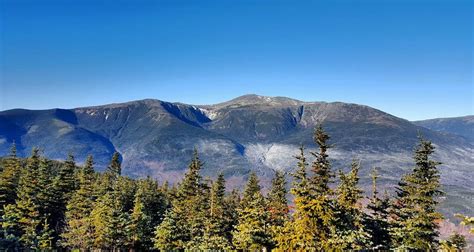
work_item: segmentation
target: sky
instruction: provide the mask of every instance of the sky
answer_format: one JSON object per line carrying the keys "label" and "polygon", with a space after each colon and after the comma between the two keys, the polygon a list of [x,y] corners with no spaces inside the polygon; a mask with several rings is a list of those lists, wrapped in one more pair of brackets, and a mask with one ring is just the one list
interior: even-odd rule
{"label": "sky", "polygon": [[409,120],[458,116],[474,114],[473,51],[473,0],[352,0],[302,1],[237,0],[233,1],[87,0],[0,0],[0,111],[15,108],[41,109],[54,108],[70,108],[150,98],[194,104],[214,104],[246,94],[289,97],[307,101],[338,101],[365,104]]}

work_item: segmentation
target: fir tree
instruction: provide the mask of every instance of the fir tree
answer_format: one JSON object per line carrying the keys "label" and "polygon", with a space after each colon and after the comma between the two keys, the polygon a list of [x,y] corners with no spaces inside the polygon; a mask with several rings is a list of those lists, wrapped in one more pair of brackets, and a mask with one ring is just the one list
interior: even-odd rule
{"label": "fir tree", "polygon": [[242,204],[239,210],[239,218],[238,223],[233,234],[234,238],[233,241],[235,248],[243,250],[265,250],[272,246],[272,239],[269,224],[269,215],[266,210],[267,208],[265,199],[261,193],[258,179],[254,173],[252,173],[247,183],[244,193],[244,198],[246,203]]}
{"label": "fir tree", "polygon": [[131,236],[130,242],[132,247],[142,249],[148,250],[147,245],[149,243],[148,239],[149,239],[148,235],[152,232],[153,228],[151,225],[151,218],[147,215],[143,201],[142,196],[143,198],[142,192],[140,188],[135,195],[134,206],[130,218],[130,223],[128,228]]}
{"label": "fir tree", "polygon": [[[53,192],[50,212],[51,222],[50,220],[51,226],[55,231],[55,235],[58,235],[64,231],[64,226],[66,225],[65,218],[66,206],[76,188],[76,165],[73,154],[69,154],[66,160],[59,168],[58,173],[52,182],[51,191]],[[56,240],[59,237],[55,237]]]}
{"label": "fir tree", "polygon": [[16,148],[15,144],[13,144],[9,155],[6,159],[4,164],[4,168],[0,174],[0,216],[3,215],[3,209],[6,205],[10,204],[14,204],[16,199],[17,193],[18,182],[21,170],[21,166],[19,158],[17,158],[16,153]]}
{"label": "fir tree", "polygon": [[85,250],[93,246],[94,239],[93,234],[94,232],[92,220],[90,216],[94,202],[94,190],[93,185],[95,176],[94,172],[92,156],[89,156],[86,161],[84,166],[80,170],[78,174],[79,184],[79,188],[72,195],[71,199],[67,204],[65,216],[66,216],[66,228],[63,234],[62,233],[63,240],[62,244],[66,247]]}
{"label": "fir tree", "polygon": [[[24,169],[20,176],[17,193],[17,199],[14,205],[10,205],[4,215],[5,222],[1,225],[9,230],[7,236],[11,237],[10,241],[18,240],[23,247],[34,249],[38,249],[45,244],[39,242],[50,238],[45,235],[51,235],[48,225],[44,225],[45,222],[48,222],[49,212],[52,200],[49,186],[51,185],[50,170],[51,166],[47,160],[40,158],[38,149],[33,149],[32,155],[28,160],[26,169]],[[17,221],[17,223],[12,223],[9,221]]]}
{"label": "fir tree", "polygon": [[283,231],[282,229],[288,220],[289,218],[289,213],[287,197],[286,181],[285,176],[282,172],[276,170],[271,186],[270,191],[267,196],[268,200],[268,211],[270,215],[269,218],[269,224],[272,235],[273,242],[272,247],[276,246],[278,235]]}
{"label": "fir tree", "polygon": [[387,250],[391,247],[390,244],[391,240],[390,233],[389,214],[390,202],[390,198],[386,195],[382,198],[378,197],[377,182],[378,176],[376,167],[374,168],[371,175],[372,177],[372,195],[369,199],[369,203],[367,207],[370,211],[370,212],[366,219],[366,225],[371,238],[372,245],[372,249],[381,250]]}
{"label": "fir tree", "polygon": [[226,232],[228,230],[229,220],[226,210],[225,193],[225,181],[224,177],[222,173],[220,173],[215,181],[212,185],[210,196],[209,205],[210,203],[208,216],[205,222],[205,231],[198,249],[207,250],[228,250],[232,248]]}
{"label": "fir tree", "polygon": [[310,153],[315,157],[311,167],[312,175],[308,180],[309,193],[308,200],[303,208],[307,209],[310,218],[316,235],[313,238],[320,248],[329,249],[332,247],[328,242],[334,232],[334,227],[333,225],[335,220],[334,203],[332,199],[334,193],[330,186],[330,184],[334,175],[331,169],[331,165],[328,159],[327,151],[331,146],[328,144],[329,136],[323,129],[320,124],[316,129],[314,135],[314,140],[319,148],[319,151]]}
{"label": "fir tree", "polygon": [[112,159],[108,167],[107,168],[107,172],[111,174],[112,175],[114,179],[118,179],[118,178],[121,174],[121,166],[120,155],[118,152],[114,152]]}
{"label": "fir tree", "polygon": [[336,200],[336,217],[337,219],[334,232],[336,233],[328,240],[332,248],[336,248],[344,250],[360,250],[371,246],[371,236],[365,228],[364,221],[365,217],[359,202],[362,198],[363,191],[358,187],[359,177],[358,173],[360,168],[360,165],[358,161],[354,160],[351,165],[351,170],[348,174],[344,174],[341,170],[339,173],[340,183],[336,190],[337,199]]}
{"label": "fir tree", "polygon": [[309,208],[310,192],[307,170],[308,163],[304,154],[304,147],[300,146],[300,154],[296,156],[297,162],[297,166],[296,171],[292,174],[294,178],[291,190],[290,191],[294,198],[294,212],[292,218],[287,222],[282,231],[277,237],[278,247],[279,250],[287,251],[296,250],[315,250],[320,249],[316,242],[316,233],[314,220],[311,217],[311,213]]}
{"label": "fir tree", "polygon": [[259,184],[259,180],[255,172],[251,172],[249,176],[248,181],[245,188],[241,202],[241,205],[245,206],[251,202],[254,198],[257,193],[260,193],[261,188]]}
{"label": "fir tree", "polygon": [[105,194],[97,200],[91,213],[91,216],[94,227],[94,247],[101,249],[119,249],[127,246],[130,242],[128,239],[130,236],[128,228],[130,217],[128,213],[123,211],[119,201],[114,200],[114,191]]}
{"label": "fir tree", "polygon": [[437,248],[438,227],[437,222],[443,216],[435,210],[438,203],[437,196],[442,195],[439,189],[440,185],[440,178],[437,166],[441,163],[431,160],[431,156],[434,152],[435,147],[430,142],[420,138],[420,141],[415,151],[414,159],[416,164],[412,172],[404,176],[400,182],[397,191],[397,197],[394,204],[394,216],[393,227],[391,231],[394,246],[398,249],[419,250],[432,250]]}
{"label": "fir tree", "polygon": [[208,199],[209,193],[208,186],[204,183],[200,173],[201,168],[203,164],[200,160],[196,149],[194,149],[193,156],[187,171],[176,193],[176,196],[172,203],[172,207],[165,215],[163,222],[156,228],[155,235],[155,248],[165,250],[190,248],[198,245],[200,242],[199,238],[203,236],[205,217],[207,213]]}

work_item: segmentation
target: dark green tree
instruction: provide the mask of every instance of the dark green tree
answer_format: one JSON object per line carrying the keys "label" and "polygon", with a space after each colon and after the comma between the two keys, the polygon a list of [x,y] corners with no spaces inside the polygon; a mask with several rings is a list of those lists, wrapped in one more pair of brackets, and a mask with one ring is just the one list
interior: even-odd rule
{"label": "dark green tree", "polygon": [[92,156],[89,156],[86,161],[84,166],[78,171],[79,188],[73,193],[71,199],[67,205],[65,214],[66,218],[66,227],[62,235],[63,240],[62,243],[63,246],[75,249],[86,250],[93,246],[94,238],[93,236],[94,232],[94,228],[90,214],[92,210],[95,201],[94,194],[94,181],[95,177],[93,165],[94,165]]}
{"label": "dark green tree", "polygon": [[367,229],[370,235],[372,244],[372,249],[379,250],[387,250],[391,248],[390,226],[389,219],[390,199],[386,193],[382,198],[381,198],[377,189],[377,182],[378,176],[376,167],[374,168],[371,175],[372,177],[372,195],[369,199],[369,202],[367,206],[369,213],[366,217],[366,223]]}
{"label": "dark green tree", "polygon": [[261,188],[259,184],[259,180],[255,172],[251,172],[249,176],[248,181],[244,190],[243,195],[241,202],[241,205],[245,206],[246,205],[253,201],[254,197],[257,193],[260,193]]}
{"label": "dark green tree", "polygon": [[415,166],[412,172],[404,176],[399,183],[397,190],[397,196],[394,203],[393,212],[394,219],[391,233],[394,247],[398,249],[415,250],[433,250],[437,248],[438,226],[437,221],[443,217],[436,209],[438,202],[438,196],[442,194],[440,190],[440,176],[437,166],[441,163],[430,159],[435,149],[431,142],[425,140],[421,138],[416,148],[414,158],[415,162]]}
{"label": "dark green tree", "polygon": [[289,219],[289,212],[287,196],[286,181],[284,173],[276,170],[271,186],[270,190],[267,196],[267,204],[269,216],[269,224],[273,242],[272,247],[274,247],[277,243],[277,238],[282,231],[284,226]]}
{"label": "dark green tree", "polygon": [[269,213],[266,211],[267,209],[266,201],[260,191],[260,187],[258,177],[253,173],[252,173],[247,183],[244,193],[244,197],[242,201],[242,204],[238,210],[239,214],[238,225],[237,225],[233,234],[233,241],[234,245],[237,249],[254,251],[255,250],[266,250],[272,246],[272,238],[269,223]]}
{"label": "dark green tree", "polygon": [[232,249],[231,242],[228,238],[227,232],[229,223],[229,216],[227,216],[226,208],[225,193],[225,181],[224,177],[222,173],[220,173],[215,181],[212,185],[210,193],[209,208],[208,216],[205,222],[205,231],[198,249],[207,250],[227,250]]}
{"label": "dark green tree", "polygon": [[364,223],[365,216],[362,210],[362,207],[359,201],[364,197],[362,195],[363,191],[358,187],[360,163],[358,161],[354,160],[351,165],[351,169],[349,173],[345,174],[340,170],[339,175],[340,183],[336,190],[336,218],[335,233],[329,240],[329,242],[333,248],[344,250],[361,250],[365,248],[371,247],[371,238],[369,233],[366,229]]}
{"label": "dark green tree", "polygon": [[6,205],[10,204],[14,204],[17,197],[17,191],[18,183],[21,171],[21,164],[19,159],[16,155],[16,148],[15,144],[13,144],[9,155],[6,159],[4,163],[4,168],[0,174],[0,216],[3,215],[3,209]]}
{"label": "dark green tree", "polygon": [[165,215],[163,222],[156,228],[155,234],[155,248],[163,250],[176,249],[192,249],[197,247],[201,242],[200,238],[203,237],[203,233],[205,229],[205,220],[208,210],[209,190],[208,185],[205,184],[200,174],[201,169],[203,164],[200,160],[196,149],[194,149],[193,156],[187,171],[177,190],[176,195],[172,203],[172,207]]}

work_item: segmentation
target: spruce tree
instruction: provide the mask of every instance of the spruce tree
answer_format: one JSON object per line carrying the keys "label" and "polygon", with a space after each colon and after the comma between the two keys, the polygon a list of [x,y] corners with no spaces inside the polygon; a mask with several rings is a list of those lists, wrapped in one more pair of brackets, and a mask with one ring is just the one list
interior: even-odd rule
{"label": "spruce tree", "polygon": [[94,239],[93,234],[94,232],[92,220],[90,215],[94,202],[94,190],[93,186],[95,177],[93,165],[94,165],[92,156],[89,156],[86,161],[84,166],[78,172],[79,187],[72,195],[71,199],[67,204],[65,216],[66,216],[66,227],[64,232],[62,235],[63,239],[62,244],[67,247],[75,249],[85,250],[93,246]]}
{"label": "spruce tree", "polygon": [[21,170],[21,166],[19,158],[16,155],[16,148],[15,144],[13,144],[9,155],[6,159],[4,164],[4,168],[0,174],[0,216],[3,215],[3,210],[6,205],[10,204],[14,204],[17,197],[17,192],[18,182]]}
{"label": "spruce tree", "polygon": [[[32,155],[28,158],[27,165],[20,176],[17,194],[17,199],[15,205],[6,212],[4,216],[5,220],[18,220],[18,226],[19,230],[11,230],[11,234],[16,233],[19,235],[18,239],[23,247],[34,249],[40,249],[40,241],[49,240],[44,236],[50,234],[49,229],[49,225],[44,225],[48,220],[52,200],[49,188],[51,183],[50,172],[50,162],[40,157],[38,149],[33,149]],[[4,225],[11,228],[16,225],[6,222]]]}
{"label": "spruce tree", "polygon": [[135,195],[134,204],[130,218],[130,222],[128,227],[130,235],[131,235],[130,239],[131,247],[140,250],[148,250],[152,248],[147,246],[149,246],[152,232],[154,227],[152,226],[151,217],[147,213],[143,199],[144,194],[142,185],[141,187],[140,185]]}
{"label": "spruce tree", "polygon": [[369,199],[369,203],[367,207],[369,211],[369,215],[366,218],[366,223],[367,229],[370,235],[372,244],[372,249],[379,250],[386,250],[390,249],[391,245],[390,228],[389,217],[390,199],[386,193],[382,198],[381,198],[377,189],[377,182],[378,176],[376,167],[374,168],[371,175],[372,177],[372,195]]}
{"label": "spruce tree", "polygon": [[415,166],[412,172],[404,176],[399,183],[397,190],[397,197],[394,203],[393,213],[394,217],[393,226],[391,230],[394,245],[396,249],[419,250],[432,250],[437,248],[438,226],[437,221],[443,217],[436,209],[438,202],[437,197],[442,194],[440,190],[440,176],[437,166],[441,163],[430,159],[435,149],[431,142],[425,140],[421,138],[416,148],[414,158]]}
{"label": "spruce tree", "polygon": [[241,202],[241,205],[245,206],[246,205],[253,201],[254,197],[257,193],[260,193],[261,188],[259,184],[259,180],[255,172],[251,172],[249,176],[248,181],[245,188]]}
{"label": "spruce tree", "polygon": [[[73,154],[69,154],[66,160],[59,168],[58,174],[54,178],[52,182],[51,191],[53,193],[52,198],[52,205],[50,210],[51,226],[54,231],[56,236],[64,231],[64,228],[66,224],[65,218],[66,206],[68,202],[71,198],[73,193],[76,189],[77,184],[76,177],[76,165]],[[59,238],[55,237],[55,240]]]}
{"label": "spruce tree", "polygon": [[109,172],[116,180],[121,174],[121,166],[120,155],[118,152],[114,152],[110,163],[108,167],[107,168],[107,172]]}
{"label": "spruce tree", "polygon": [[207,213],[209,191],[208,186],[204,183],[200,173],[203,164],[200,160],[197,150],[194,148],[193,157],[187,171],[177,190],[175,198],[172,203],[172,207],[165,215],[163,222],[156,228],[155,235],[155,248],[163,250],[176,249],[190,249],[196,246],[200,243],[200,239],[203,235],[205,217]]}
{"label": "spruce tree", "polygon": [[351,165],[351,169],[349,173],[345,175],[341,170],[339,173],[340,183],[336,190],[336,218],[335,233],[329,240],[330,245],[332,248],[336,248],[344,250],[360,250],[366,248],[371,247],[371,238],[369,233],[366,229],[364,223],[365,216],[359,201],[361,200],[363,191],[358,187],[359,177],[358,173],[360,168],[360,165],[358,161],[354,160]]}
{"label": "spruce tree", "polygon": [[130,221],[130,217],[129,213],[123,211],[122,207],[119,201],[115,200],[114,191],[112,191],[105,194],[97,200],[91,213],[91,216],[94,227],[94,247],[101,249],[111,249],[115,250],[123,248],[131,243],[129,239],[130,235],[128,228]]}
{"label": "spruce tree", "polygon": [[294,210],[292,218],[287,222],[282,231],[277,237],[278,247],[279,250],[287,251],[296,250],[316,250],[321,248],[317,245],[315,225],[313,218],[311,218],[311,212],[308,207],[310,198],[311,190],[310,191],[307,170],[308,164],[304,152],[304,147],[301,145],[299,154],[295,157],[297,160],[297,166],[296,171],[292,174],[294,178],[290,192],[294,197]]}
{"label": "spruce tree", "polygon": [[235,227],[238,223],[238,210],[241,204],[241,199],[239,191],[235,189],[233,189],[225,198],[225,203],[224,214],[226,219],[224,227],[224,232],[227,239],[232,245],[232,241],[233,237],[232,234],[235,229]]}
{"label": "spruce tree", "polygon": [[206,250],[228,250],[232,248],[231,243],[226,232],[228,228],[229,220],[226,210],[225,193],[225,181],[224,177],[222,173],[220,173],[215,181],[212,185],[210,194],[209,207],[209,212],[206,220],[205,221],[205,229],[199,249]]}
{"label": "spruce tree", "polygon": [[287,197],[286,181],[284,173],[276,170],[271,186],[270,191],[267,196],[268,205],[269,219],[269,224],[272,235],[273,242],[272,247],[276,246],[278,235],[284,230],[282,230],[289,218],[289,213]]}
{"label": "spruce tree", "polygon": [[332,247],[328,242],[334,232],[335,211],[334,207],[334,203],[332,199],[334,193],[330,186],[332,182],[333,174],[327,152],[331,146],[328,144],[329,136],[324,130],[321,125],[318,125],[314,133],[314,140],[320,151],[311,153],[315,158],[311,167],[311,177],[309,177],[308,182],[309,192],[307,204],[304,208],[308,209],[309,215],[312,220],[313,229],[315,230],[315,237],[313,237],[318,247],[325,249],[329,249]]}
{"label": "spruce tree", "polygon": [[244,197],[242,201],[242,204],[238,211],[239,215],[238,223],[233,234],[233,241],[235,248],[243,250],[265,250],[272,246],[272,240],[269,223],[269,214],[267,211],[266,201],[260,191],[260,187],[258,179],[254,173],[252,173],[247,183],[244,193]]}

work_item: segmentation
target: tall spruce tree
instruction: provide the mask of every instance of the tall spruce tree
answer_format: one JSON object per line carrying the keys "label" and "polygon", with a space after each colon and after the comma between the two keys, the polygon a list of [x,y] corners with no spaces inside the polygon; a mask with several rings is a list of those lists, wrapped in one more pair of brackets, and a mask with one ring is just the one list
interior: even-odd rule
{"label": "tall spruce tree", "polygon": [[58,235],[63,232],[66,224],[65,217],[66,207],[68,202],[71,198],[73,193],[76,189],[77,184],[76,179],[76,165],[73,154],[69,154],[66,160],[59,168],[57,175],[53,179],[51,189],[53,202],[51,207],[50,214],[51,221],[50,222],[50,227],[55,231],[54,234],[56,235],[55,240],[59,239]]}
{"label": "tall spruce tree", "polygon": [[377,189],[377,182],[378,176],[376,167],[371,172],[372,182],[372,195],[369,199],[367,207],[369,211],[369,214],[366,219],[366,225],[371,238],[372,245],[371,249],[378,250],[387,250],[391,248],[390,226],[389,219],[390,199],[386,193],[383,197],[379,197],[379,193]]}
{"label": "tall spruce tree", "polygon": [[4,163],[4,168],[0,174],[0,216],[3,215],[3,209],[6,205],[10,204],[14,204],[17,197],[17,192],[18,182],[21,170],[21,164],[19,159],[16,155],[16,146],[14,143],[11,148],[9,156],[6,159]]}
{"label": "tall spruce tree", "polygon": [[345,250],[361,250],[365,248],[371,247],[371,238],[369,233],[366,229],[364,223],[365,216],[362,210],[362,207],[359,201],[364,197],[362,195],[363,191],[358,187],[359,177],[358,173],[360,168],[360,164],[358,161],[354,160],[351,165],[351,169],[349,173],[345,175],[341,170],[339,174],[340,183],[336,190],[336,217],[335,234],[329,239],[330,247]]}
{"label": "tall spruce tree", "polygon": [[163,222],[156,228],[155,235],[155,248],[163,250],[178,249],[191,249],[197,246],[200,242],[199,238],[203,236],[204,224],[208,203],[208,197],[209,193],[208,186],[204,183],[200,173],[203,163],[200,161],[197,149],[194,149],[193,156],[187,171],[182,181],[177,190],[175,198],[172,203],[172,207],[165,215]]}
{"label": "tall spruce tree", "polygon": [[153,233],[152,218],[148,213],[145,204],[145,190],[144,181],[140,181],[138,188],[135,195],[134,204],[130,218],[130,222],[128,227],[130,235],[130,244],[132,248],[140,250],[148,250],[152,249],[151,242],[151,236]]}
{"label": "tall spruce tree", "polygon": [[311,212],[309,208],[308,209],[311,191],[309,185],[307,170],[308,164],[305,155],[304,147],[301,145],[299,154],[295,157],[297,160],[297,166],[296,170],[293,174],[293,183],[290,191],[294,198],[294,211],[291,219],[287,222],[282,231],[277,237],[278,249],[283,251],[304,250],[315,250],[319,249],[316,238],[316,233],[314,220],[311,217]]}
{"label": "tall spruce tree", "polygon": [[430,159],[435,149],[431,142],[427,141],[420,137],[420,140],[416,148],[414,158],[415,166],[412,172],[404,176],[399,183],[397,190],[397,196],[394,203],[393,213],[394,217],[393,226],[391,230],[394,247],[398,249],[415,250],[433,250],[437,248],[438,226],[437,221],[443,217],[436,209],[438,202],[437,197],[443,193],[440,190],[440,176],[437,166],[441,163]]}
{"label": "tall spruce tree", "polygon": [[[7,235],[12,242],[19,241],[20,246],[31,249],[36,249],[49,248],[47,244],[53,246],[50,242],[52,233],[49,227],[52,197],[50,188],[51,182],[51,166],[48,160],[40,157],[39,150],[34,148],[31,157],[28,158],[26,169],[21,173],[17,192],[17,199],[14,205],[10,205],[4,215],[3,227],[9,230]],[[17,223],[11,223],[11,221],[17,221]]]}
{"label": "tall spruce tree", "polygon": [[93,165],[94,165],[92,156],[88,156],[84,166],[78,172],[79,187],[72,195],[71,199],[67,205],[65,214],[66,218],[66,227],[62,235],[63,239],[62,244],[66,247],[74,249],[86,250],[93,246],[94,238],[93,236],[94,232],[92,220],[90,214],[94,204],[94,190],[93,186],[95,177]]}
{"label": "tall spruce tree", "polygon": [[267,204],[269,215],[269,223],[270,229],[272,236],[272,248],[276,246],[277,242],[277,238],[282,231],[283,233],[283,228],[289,218],[289,211],[287,197],[286,181],[284,173],[276,170],[271,186],[270,191],[267,196]]}
{"label": "tall spruce tree", "polygon": [[334,175],[331,169],[331,165],[329,160],[327,151],[331,147],[328,142],[330,138],[321,125],[318,125],[314,133],[314,141],[319,148],[319,151],[310,153],[315,157],[311,167],[311,176],[308,180],[309,192],[307,204],[304,208],[308,210],[315,232],[315,237],[313,237],[318,247],[325,249],[331,249],[330,239],[334,232],[335,211],[333,197],[334,193],[330,186]]}
{"label": "tall spruce tree", "polygon": [[267,211],[266,201],[261,192],[258,178],[253,172],[250,176],[245,189],[242,204],[238,210],[239,214],[238,225],[237,225],[233,234],[233,241],[235,248],[243,250],[266,250],[272,246],[272,240],[269,223],[269,214]]}
{"label": "tall spruce tree", "polygon": [[229,222],[229,218],[226,211],[225,192],[225,181],[224,176],[221,172],[215,181],[212,185],[210,193],[209,207],[209,211],[207,219],[205,221],[205,229],[199,249],[206,250],[229,250],[232,248],[231,241],[226,233],[228,229]]}

